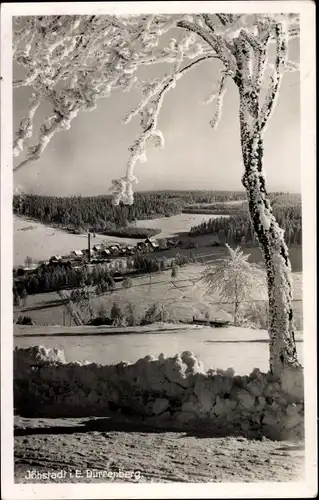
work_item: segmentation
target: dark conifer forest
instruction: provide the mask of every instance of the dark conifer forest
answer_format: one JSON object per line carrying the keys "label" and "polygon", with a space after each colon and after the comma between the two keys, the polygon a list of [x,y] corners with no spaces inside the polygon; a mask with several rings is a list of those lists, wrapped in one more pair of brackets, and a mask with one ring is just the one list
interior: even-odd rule
{"label": "dark conifer forest", "polygon": [[[239,210],[236,215],[232,215],[228,218],[223,217],[213,218],[198,225],[191,228],[189,235],[193,237],[204,234],[211,234],[216,236],[221,243],[225,243],[237,245],[258,245],[247,208]],[[301,205],[283,206],[285,205],[274,205],[273,212],[281,228],[285,230],[285,240],[288,246],[302,244],[302,228]]]}
{"label": "dark conifer forest", "polygon": [[[128,228],[129,224],[137,220],[169,217],[183,212],[196,213],[206,213],[230,215],[230,218],[220,217],[211,219],[191,229],[189,236],[196,236],[204,234],[216,235],[221,243],[253,245],[257,245],[249,215],[245,192],[219,191],[158,191],[156,192],[136,192],[134,199],[134,205],[113,206],[111,196],[80,197],[82,196],[62,197],[45,196],[28,194],[13,196],[13,209],[14,213],[51,225],[74,231],[90,231],[98,233],[122,236],[140,237],[152,236],[159,231],[145,229],[144,232],[135,228]],[[281,193],[271,193],[270,197],[278,224],[285,230],[285,238],[288,245],[301,245],[302,238],[301,200],[299,195],[292,195]],[[243,201],[238,205],[227,205],[228,201]]]}

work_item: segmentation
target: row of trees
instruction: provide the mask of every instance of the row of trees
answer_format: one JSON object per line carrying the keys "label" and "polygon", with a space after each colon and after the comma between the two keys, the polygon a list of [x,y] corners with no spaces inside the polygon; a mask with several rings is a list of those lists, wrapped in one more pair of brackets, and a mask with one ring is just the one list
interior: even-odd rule
{"label": "row of trees", "polygon": [[174,191],[159,191],[163,196],[165,195],[168,199],[173,200],[184,206],[184,205],[206,203],[219,203],[233,201],[246,200],[246,193],[243,191],[231,191],[225,190],[221,191],[205,190],[193,190],[195,191],[185,190],[178,191],[172,190]]}
{"label": "row of trees", "polygon": [[[230,215],[236,215],[240,211],[248,212],[248,202],[245,196],[245,199],[240,198],[235,200],[239,203],[230,204],[229,202],[234,200],[216,201],[213,203],[196,203],[184,206],[183,211],[185,213],[200,213]],[[269,199],[272,203],[272,207],[292,207],[301,205],[301,198],[300,194],[294,193],[273,192],[269,194]]]}
{"label": "row of trees", "polygon": [[117,302],[114,302],[108,316],[103,305],[97,310],[97,316],[91,318],[89,323],[95,325],[109,325],[126,327],[127,326],[135,326],[142,325],[140,326],[151,324],[158,322],[164,322],[173,321],[163,304],[157,302],[150,304],[142,315],[138,315],[135,306],[132,302],[128,302],[126,305],[122,305]]}
{"label": "row of trees", "polygon": [[134,205],[127,205],[113,206],[111,196],[102,196],[84,197],[80,196],[62,197],[46,196],[27,194],[16,194],[13,198],[13,209],[15,213],[27,216],[48,223],[54,223],[66,226],[73,225],[78,227],[82,224],[98,225],[107,229],[125,226],[127,222],[131,222],[135,220],[152,218],[160,216],[173,215],[180,212],[184,205],[195,203],[203,203],[224,202],[245,199],[245,193],[228,191],[223,192],[213,191],[152,191],[150,192],[136,192],[134,199]]}
{"label": "row of trees", "polygon": [[[16,307],[20,306],[22,301],[29,295],[57,291],[63,288],[87,289],[89,287],[95,287],[95,294],[99,295],[114,291],[115,287],[114,272],[101,265],[98,264],[89,270],[85,265],[79,268],[73,268],[70,266],[57,265],[41,266],[30,275],[25,276],[24,279],[14,280],[13,285],[13,300]],[[188,256],[177,254],[171,264],[170,264],[166,258],[149,258],[142,255],[138,255],[132,260],[128,260],[128,270],[132,272],[143,273],[154,273],[163,271],[169,267],[183,266],[189,262],[195,261],[195,256]],[[132,286],[132,281],[129,276],[125,276],[121,285],[125,288]],[[79,298],[79,292],[75,289],[73,299],[77,302]]]}
{"label": "row of trees", "polygon": [[134,238],[139,239],[144,239],[153,237],[161,232],[161,229],[150,228],[128,227],[119,227],[112,229],[107,230],[100,229],[95,227],[95,232],[106,233],[110,236]]}
{"label": "row of trees", "polygon": [[236,205],[231,205],[226,203],[222,203],[205,205],[193,205],[187,206],[183,209],[183,213],[194,214],[207,214],[226,215],[230,215],[238,213],[238,211],[243,209],[248,202],[243,202],[239,205],[235,204]]}
{"label": "row of trees", "polygon": [[[243,211],[237,215],[234,215],[228,218],[223,217],[210,219],[197,226],[192,227],[189,233],[190,236],[196,236],[204,234],[213,234],[217,235],[221,243],[227,243],[235,245],[241,244],[258,245],[258,241],[248,211]],[[274,210],[274,214],[279,224],[285,231],[285,240],[288,245],[302,245],[302,226],[301,205],[293,206],[275,206]]]}
{"label": "row of trees", "polygon": [[176,214],[181,211],[181,206],[176,200],[168,198],[167,193],[155,192],[150,193],[137,193],[135,197],[135,203],[131,206],[124,205],[114,206],[110,196],[83,197],[79,196],[65,197],[42,196],[29,194],[19,195],[15,195],[13,199],[13,211],[18,214],[30,217],[45,223],[54,223],[65,227],[70,226],[79,227],[89,226],[92,231],[101,232],[108,230],[113,230],[119,227],[124,227],[130,222],[141,219],[149,219],[161,216],[168,216]]}
{"label": "row of trees", "polygon": [[[99,293],[105,293],[113,290],[115,285],[113,277],[113,272],[101,265],[96,265],[90,270],[85,266],[78,268],[67,267],[60,265],[50,265],[48,266],[40,266],[30,275],[25,276],[24,279],[14,280],[13,287],[14,303],[17,305],[19,301],[28,295],[56,291],[66,287],[73,288],[82,288],[85,286],[95,286],[99,288]],[[164,258],[159,259],[153,258],[148,258],[142,255],[138,255],[132,261],[128,260],[128,269],[148,273],[162,271],[168,267],[167,260]],[[179,262],[179,258],[177,255],[177,261]]]}
{"label": "row of trees", "polygon": [[[228,213],[233,210],[230,205],[221,207],[212,205],[208,207],[194,208],[187,205],[202,203],[226,203],[230,201],[240,200],[245,201],[246,196],[244,192],[221,191],[157,191],[155,192],[140,192],[135,194],[134,205],[127,205],[113,206],[111,196],[104,196],[84,197],[80,196],[62,197],[46,196],[27,194],[16,194],[13,198],[13,209],[14,213],[30,217],[45,223],[54,223],[64,227],[85,228],[97,232],[114,231],[114,235],[122,228],[126,227],[129,222],[142,219],[149,219],[157,217],[174,215],[181,212],[186,207],[194,213],[203,213],[214,209]],[[139,237],[133,232],[139,228],[133,228],[132,236]],[[156,232],[150,233],[145,236],[153,236]]]}
{"label": "row of trees", "polygon": [[70,268],[66,268],[62,266],[47,266],[44,268],[39,267],[33,274],[26,276],[24,280],[14,281],[13,288],[14,303],[18,305],[19,298],[22,299],[28,295],[59,290],[64,287],[79,288],[86,286],[98,286],[103,287],[104,291],[112,290],[114,287],[114,280],[111,273],[105,268],[97,265],[89,272],[85,266],[78,269]]}

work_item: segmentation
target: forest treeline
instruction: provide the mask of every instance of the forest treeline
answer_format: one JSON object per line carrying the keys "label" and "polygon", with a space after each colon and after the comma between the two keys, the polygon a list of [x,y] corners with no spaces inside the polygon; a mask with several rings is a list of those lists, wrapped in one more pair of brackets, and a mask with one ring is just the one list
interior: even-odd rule
{"label": "forest treeline", "polygon": [[[258,244],[253,228],[247,208],[242,208],[237,215],[233,215],[227,218],[223,217],[213,218],[198,225],[191,228],[189,235],[193,237],[205,234],[213,234],[218,238],[221,243],[235,244],[256,245]],[[286,205],[279,203],[273,205],[273,212],[281,228],[285,230],[285,240],[288,245],[302,245],[302,221],[301,204],[294,204]]]}
{"label": "forest treeline", "polygon": [[[98,287],[96,291],[100,294],[113,291],[115,287],[115,282],[113,278],[115,271],[109,270],[102,265],[96,265],[91,268],[84,266],[76,268],[72,268],[71,263],[67,265],[41,265],[31,274],[13,281],[13,301],[15,306],[19,307],[20,301],[24,299],[29,295],[58,291],[64,288],[69,288]],[[147,273],[155,273],[166,269],[172,266],[172,262],[174,262],[174,266],[182,266],[195,261],[195,257],[183,255],[177,253],[174,258],[174,261],[169,261],[164,257],[160,258],[152,258],[142,255],[138,255],[127,261],[127,270],[122,269],[122,274],[127,277]]]}
{"label": "forest treeline", "polygon": [[246,210],[248,205],[246,201],[241,202],[243,203],[233,204],[233,205],[225,203],[206,204],[204,205],[197,204],[191,205],[186,205],[183,209],[183,213],[192,214],[199,214],[230,215],[237,214],[239,211]]}
{"label": "forest treeline", "polygon": [[[135,193],[134,204],[114,206],[110,196],[83,197],[79,196],[65,197],[57,197],[26,194],[13,196],[13,212],[44,223],[56,225],[69,230],[80,230],[119,236],[148,237],[155,235],[158,231],[150,229],[129,228],[128,224],[137,220],[171,216],[180,213],[187,207],[193,204],[195,211],[199,210],[205,214],[205,207],[199,208],[199,204],[207,204],[206,210],[218,214],[230,214],[229,218],[219,218],[210,220],[192,228],[189,235],[213,234],[217,236],[221,243],[240,244],[257,244],[248,213],[248,209],[245,192],[221,191],[154,191]],[[302,233],[301,224],[301,200],[300,195],[277,193],[270,193],[270,198],[279,224],[285,231],[286,240],[288,244],[301,244]],[[239,206],[225,204],[230,201],[243,201]]]}
{"label": "forest treeline", "polygon": [[172,216],[182,212],[184,205],[195,203],[211,203],[245,199],[245,193],[227,191],[223,192],[195,191],[157,191],[155,192],[136,192],[134,198],[134,204],[130,206],[121,204],[117,206],[112,205],[112,200],[110,196],[80,197],[82,196],[62,197],[46,196],[27,194],[15,195],[13,199],[13,212],[48,224],[54,224],[64,227],[82,228],[90,231],[101,232],[126,227],[128,223],[138,220]]}
{"label": "forest treeline", "polygon": [[[27,275],[13,282],[13,290],[14,304],[19,306],[19,300],[24,298],[28,295],[51,292],[59,290],[62,288],[82,288],[85,286],[94,286],[101,285],[103,288],[103,292],[114,290],[113,272],[101,265],[95,265],[90,269],[84,266],[73,269],[70,262],[69,265],[40,265],[31,275]],[[165,257],[152,259],[142,255],[138,255],[134,259],[127,261],[129,274],[134,272],[141,273],[151,273],[161,271],[167,268],[168,264]],[[189,261],[187,257],[176,255],[175,260],[176,265],[183,265]]]}
{"label": "forest treeline", "polygon": [[70,197],[58,197],[35,195],[15,195],[13,199],[13,212],[20,215],[26,216],[44,223],[58,225],[64,227],[82,228],[88,230],[102,233],[106,230],[113,230],[121,227],[125,227],[130,222],[140,219],[148,219],[157,217],[174,215],[180,211],[180,206],[173,200],[159,193],[151,193],[146,195],[137,193],[134,204],[130,206],[126,205],[114,206],[110,197],[105,196],[87,197],[76,196]]}

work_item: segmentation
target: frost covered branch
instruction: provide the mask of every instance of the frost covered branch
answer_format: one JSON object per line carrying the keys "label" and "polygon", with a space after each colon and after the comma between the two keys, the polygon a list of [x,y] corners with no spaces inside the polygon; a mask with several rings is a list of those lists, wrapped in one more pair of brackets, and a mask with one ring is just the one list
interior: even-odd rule
{"label": "frost covered branch", "polygon": [[265,299],[266,281],[264,271],[256,264],[248,262],[249,254],[244,254],[239,247],[233,249],[226,244],[228,254],[219,261],[218,265],[210,265],[206,267],[202,274],[201,279],[206,289],[206,295],[211,294],[218,294],[220,299],[234,304],[235,308],[234,315],[234,321],[237,325],[240,308],[244,302],[253,300],[256,289]]}
{"label": "frost covered branch", "polygon": [[[24,75],[13,83],[15,88],[31,86],[34,91],[27,114],[21,121],[14,143],[14,157],[24,152],[25,143],[33,137],[33,119],[42,102],[49,102],[53,110],[46,118],[35,144],[28,148],[25,158],[17,165],[16,170],[40,158],[46,147],[57,132],[68,129],[79,112],[95,110],[99,98],[107,97],[116,89],[129,91],[139,82],[138,71],[142,66],[167,63],[172,65],[172,72],[157,81],[144,84],[144,97],[140,105],[127,116],[127,120],[137,115],[141,115],[143,133],[131,148],[126,176],[115,183],[117,193],[121,192],[128,203],[132,201],[133,168],[138,159],[144,160],[145,145],[151,138],[160,146],[163,142],[162,134],[157,130],[157,117],[166,91],[173,87],[187,67],[181,70],[184,61],[190,60],[196,64],[202,58],[218,58],[225,66],[216,91],[212,92],[208,99],[216,103],[216,111],[211,121],[213,128],[217,126],[220,116],[227,78],[232,78],[236,84],[249,86],[258,96],[265,70],[272,67],[267,63],[267,43],[276,42],[277,56],[265,101],[247,114],[258,118],[260,130],[264,128],[275,105],[275,100],[284,71],[295,71],[299,67],[287,59],[287,39],[299,35],[299,20],[297,15],[242,15],[220,14],[168,15],[159,14],[116,17],[107,15],[95,16],[29,16],[15,18],[13,45],[14,62],[24,69]],[[177,38],[166,39],[171,30]]]}
{"label": "frost covered branch", "polygon": [[166,92],[175,87],[178,80],[189,70],[195,66],[207,60],[217,58],[213,55],[206,55],[190,63],[179,71],[165,77],[161,80],[154,83],[156,84],[147,84],[144,88],[144,98],[137,107],[130,112],[125,118],[124,123],[128,123],[134,116],[140,114],[143,129],[141,135],[138,137],[130,148],[130,156],[128,161],[126,175],[119,179],[113,180],[111,190],[113,194],[113,202],[116,206],[121,202],[128,204],[133,204],[133,184],[138,181],[134,174],[134,168],[137,162],[146,162],[146,146],[150,141],[154,141],[156,147],[164,147],[164,139],[162,133],[157,128],[157,123],[159,114]]}
{"label": "frost covered branch", "polygon": [[30,138],[33,132],[33,117],[41,102],[41,95],[38,93],[33,93],[31,96],[29,110],[27,116],[21,120],[19,129],[17,135],[16,139],[13,145],[13,155],[18,156],[23,149],[24,140]]}
{"label": "frost covered branch", "polygon": [[276,44],[276,54],[275,63],[271,77],[269,88],[261,112],[259,120],[259,129],[263,131],[275,106],[276,100],[283,75],[287,65],[288,59],[288,33],[285,24],[278,24],[275,26]]}

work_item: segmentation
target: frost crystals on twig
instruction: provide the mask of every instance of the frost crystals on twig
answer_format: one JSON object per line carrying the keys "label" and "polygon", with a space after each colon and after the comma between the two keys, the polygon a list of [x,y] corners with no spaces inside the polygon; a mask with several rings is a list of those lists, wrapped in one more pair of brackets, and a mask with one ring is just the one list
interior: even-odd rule
{"label": "frost crystals on twig", "polygon": [[211,127],[215,130],[220,122],[222,112],[223,100],[226,91],[227,73],[224,71],[220,80],[217,85],[219,90],[213,90],[207,97],[204,102],[206,104],[210,103],[214,101],[216,106],[215,113],[211,121],[209,122]]}

